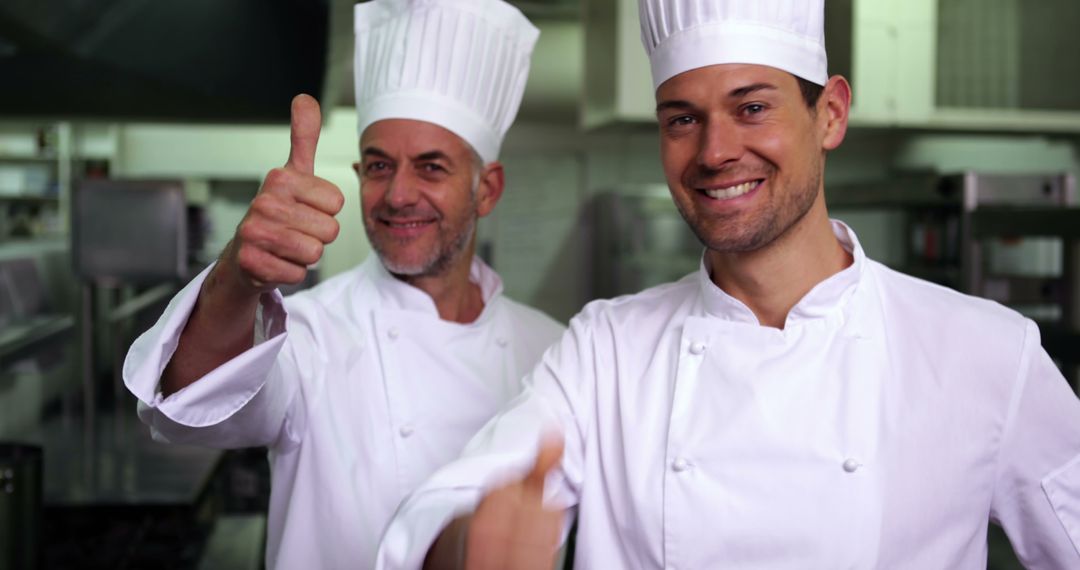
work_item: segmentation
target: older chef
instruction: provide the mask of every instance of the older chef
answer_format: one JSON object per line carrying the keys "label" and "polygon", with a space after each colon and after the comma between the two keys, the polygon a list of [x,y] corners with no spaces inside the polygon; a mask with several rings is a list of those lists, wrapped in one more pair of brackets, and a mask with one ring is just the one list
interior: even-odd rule
{"label": "older chef", "polygon": [[266,562],[273,568],[363,568],[372,566],[379,538],[402,498],[440,466],[451,460],[495,412],[521,391],[521,380],[564,329],[547,316],[503,297],[500,278],[473,254],[477,219],[491,212],[503,191],[503,167],[496,161],[500,144],[518,109],[538,32],[517,9],[497,0],[378,0],[356,6],[356,89],[362,159],[358,164],[365,229],[376,254],[357,268],[283,301],[274,285],[299,281],[338,231],[333,216],[343,204],[340,190],[312,173],[320,120],[317,102],[300,96],[293,103],[292,150],[287,166],[271,171],[232,241],[216,265],[203,272],[175,298],[157,324],[132,346],[123,370],[127,386],[140,399],[139,414],[159,440],[219,447],[268,446],[273,469]]}
{"label": "older chef", "polygon": [[[901,569],[986,568],[988,520],[1002,524],[1027,567],[1043,569],[1080,568],[1080,404],[1041,346],[1037,326],[1010,309],[902,275],[866,258],[853,231],[827,217],[822,183],[826,154],[844,139],[851,93],[845,78],[827,75],[823,35],[823,0],[640,0],[642,38],[651,59],[664,169],[675,204],[706,247],[699,272],[639,294],[588,305],[528,378],[529,388],[470,443],[462,458],[440,470],[403,505],[380,546],[378,568],[418,568],[428,556],[428,567],[545,568],[559,536],[561,509],[578,508],[577,568]],[[565,450],[558,443],[536,444],[552,425],[563,432]]]}

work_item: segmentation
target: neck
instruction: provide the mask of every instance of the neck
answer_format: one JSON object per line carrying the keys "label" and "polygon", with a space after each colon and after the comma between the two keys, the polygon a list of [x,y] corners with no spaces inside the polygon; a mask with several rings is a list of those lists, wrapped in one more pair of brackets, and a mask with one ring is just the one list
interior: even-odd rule
{"label": "neck", "polygon": [[474,322],[480,315],[484,307],[483,297],[479,286],[469,279],[474,248],[474,244],[470,243],[466,250],[444,271],[436,275],[416,276],[393,275],[397,278],[423,291],[432,298],[436,306],[440,319],[451,322],[464,323]]}
{"label": "neck", "polygon": [[832,230],[823,202],[820,198],[817,204],[798,222],[767,246],[751,252],[733,253],[707,251],[710,268],[710,277],[716,285],[751,309],[762,325],[783,329],[789,312],[814,286],[847,267],[853,262],[852,256],[841,246]]}

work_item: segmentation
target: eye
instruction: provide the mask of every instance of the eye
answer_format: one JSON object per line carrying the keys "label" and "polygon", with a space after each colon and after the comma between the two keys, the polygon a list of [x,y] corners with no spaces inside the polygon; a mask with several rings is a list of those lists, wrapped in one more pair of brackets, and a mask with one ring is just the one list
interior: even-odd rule
{"label": "eye", "polygon": [[372,174],[374,174],[388,170],[389,170],[390,166],[387,161],[378,160],[374,160],[367,163],[364,168],[365,172]]}
{"label": "eye", "polygon": [[432,163],[423,163],[420,167],[423,172],[430,174],[444,173],[448,171],[441,165],[437,163]]}
{"label": "eye", "polygon": [[745,116],[755,116],[764,113],[767,109],[766,105],[761,103],[750,103],[741,107],[741,113]]}
{"label": "eye", "polygon": [[690,125],[696,122],[696,120],[693,116],[689,115],[678,115],[673,117],[672,117],[667,120],[667,125],[671,127],[685,126]]}

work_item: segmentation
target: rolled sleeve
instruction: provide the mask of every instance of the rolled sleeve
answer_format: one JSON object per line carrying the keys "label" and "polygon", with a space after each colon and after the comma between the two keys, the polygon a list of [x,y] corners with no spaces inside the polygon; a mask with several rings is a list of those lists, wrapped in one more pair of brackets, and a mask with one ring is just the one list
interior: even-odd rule
{"label": "rolled sleeve", "polygon": [[214,265],[210,265],[173,298],[157,323],[134,342],[125,360],[123,374],[126,387],[139,399],[138,416],[151,427],[155,439],[178,443],[190,443],[220,447],[238,447],[250,445],[267,445],[276,437],[278,429],[272,424],[280,424],[286,410],[281,395],[264,393],[264,387],[278,364],[278,356],[287,338],[285,327],[287,315],[281,295],[276,291],[262,295],[256,321],[255,346],[225,363],[190,385],[165,398],[160,391],[160,379],[177,348],[180,338],[197,300],[203,284]]}

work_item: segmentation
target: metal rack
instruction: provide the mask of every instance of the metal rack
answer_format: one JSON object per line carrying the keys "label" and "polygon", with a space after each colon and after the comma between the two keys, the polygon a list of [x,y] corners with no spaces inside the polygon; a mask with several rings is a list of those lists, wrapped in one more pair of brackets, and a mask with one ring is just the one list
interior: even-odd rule
{"label": "metal rack", "polygon": [[[902,262],[893,264],[895,269],[1010,306],[1032,317],[1039,324],[1044,348],[1058,363],[1075,390],[1078,386],[1080,359],[1080,215],[1075,178],[1070,174],[992,175],[969,172],[953,175],[926,173],[901,175],[885,183],[851,184],[827,188],[831,209],[890,210],[902,212],[905,218]],[[1057,266],[1054,272],[1010,272],[992,268],[995,248],[1003,243],[1014,245],[1028,239],[1043,239],[1043,250],[1052,252]]]}
{"label": "metal rack", "polygon": [[[973,294],[990,298],[1011,306],[1048,306],[1054,309],[1049,315],[1037,316],[1045,349],[1060,363],[1066,377],[1075,389],[1079,388],[1080,347],[1080,218],[1075,179],[1070,175],[1034,176],[984,176],[968,173],[963,175],[962,273],[964,289]],[[1060,242],[1060,269],[1056,275],[1027,276],[996,273],[987,268],[987,247],[991,240],[1045,238]]]}

